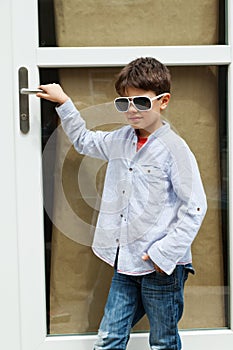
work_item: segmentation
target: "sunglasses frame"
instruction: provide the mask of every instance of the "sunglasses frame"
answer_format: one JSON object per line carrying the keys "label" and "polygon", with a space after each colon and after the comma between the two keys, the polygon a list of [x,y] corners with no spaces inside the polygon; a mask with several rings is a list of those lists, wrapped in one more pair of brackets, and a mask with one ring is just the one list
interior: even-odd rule
{"label": "sunglasses frame", "polygon": [[[146,112],[151,110],[152,108],[152,103],[153,101],[158,99],[169,93],[163,93],[157,96],[152,97],[152,98],[148,96],[142,95],[129,97],[125,97],[123,96],[115,98],[114,103],[114,105],[118,112],[123,113],[124,113],[128,112],[131,103],[136,110],[140,112]],[[142,109],[138,109],[135,104],[134,101],[135,98],[141,98],[139,97],[145,98],[146,96],[150,102],[150,108],[144,110]],[[122,98],[126,99],[128,102],[128,106],[127,110],[123,111],[119,110],[117,107],[117,100]]]}

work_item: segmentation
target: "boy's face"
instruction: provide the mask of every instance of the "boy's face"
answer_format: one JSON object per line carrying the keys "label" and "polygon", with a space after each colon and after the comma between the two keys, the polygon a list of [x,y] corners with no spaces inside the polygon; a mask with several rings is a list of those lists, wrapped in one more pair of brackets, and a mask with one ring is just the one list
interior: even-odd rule
{"label": "boy's face", "polygon": [[[148,111],[138,111],[131,102],[129,109],[125,114],[127,121],[134,129],[138,129],[139,135],[143,137],[147,137],[160,127],[162,126],[161,113],[167,106],[170,98],[169,92],[162,97],[158,100],[152,100],[152,109]],[[151,98],[155,97],[157,95],[152,91],[147,91],[131,87],[128,87],[125,96],[129,97],[138,96],[147,96]]]}

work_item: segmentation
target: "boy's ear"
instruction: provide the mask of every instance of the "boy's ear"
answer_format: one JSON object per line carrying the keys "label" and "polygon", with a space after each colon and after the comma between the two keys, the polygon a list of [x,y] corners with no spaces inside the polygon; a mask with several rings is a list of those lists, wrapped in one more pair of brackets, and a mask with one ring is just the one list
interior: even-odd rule
{"label": "boy's ear", "polygon": [[171,96],[170,93],[168,93],[162,97],[160,101],[161,101],[160,108],[162,110],[166,109],[167,106],[169,102]]}

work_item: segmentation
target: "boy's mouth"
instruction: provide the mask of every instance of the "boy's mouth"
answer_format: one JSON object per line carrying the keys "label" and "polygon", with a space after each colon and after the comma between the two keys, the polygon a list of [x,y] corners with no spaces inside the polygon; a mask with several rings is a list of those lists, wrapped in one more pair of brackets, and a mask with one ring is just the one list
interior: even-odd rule
{"label": "boy's mouth", "polygon": [[131,122],[136,122],[142,120],[142,117],[136,116],[132,116],[134,117],[128,117],[128,120]]}

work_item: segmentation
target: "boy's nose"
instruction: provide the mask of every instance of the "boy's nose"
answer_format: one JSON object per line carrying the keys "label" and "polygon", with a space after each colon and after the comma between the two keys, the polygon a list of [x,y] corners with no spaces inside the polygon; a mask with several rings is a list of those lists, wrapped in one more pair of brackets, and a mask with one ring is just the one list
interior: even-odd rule
{"label": "boy's nose", "polygon": [[137,113],[137,110],[133,104],[133,103],[134,102],[130,101],[128,112],[135,112],[136,111]]}

